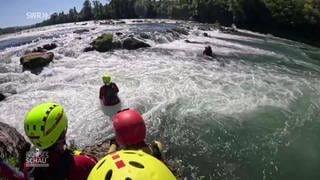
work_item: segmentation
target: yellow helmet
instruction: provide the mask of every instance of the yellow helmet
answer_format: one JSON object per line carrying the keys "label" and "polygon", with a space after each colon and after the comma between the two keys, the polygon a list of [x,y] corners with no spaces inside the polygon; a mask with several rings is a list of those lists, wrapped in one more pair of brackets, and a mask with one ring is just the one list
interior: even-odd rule
{"label": "yellow helmet", "polygon": [[106,74],[102,76],[102,81],[103,79],[104,84],[109,85],[111,81],[111,79],[110,75]]}
{"label": "yellow helmet", "polygon": [[108,155],[101,159],[94,167],[91,171],[88,177],[88,180],[125,180],[123,179],[130,180],[176,180],[175,176],[172,173],[166,166],[165,164],[152,156],[146,153],[141,150],[121,150]]}
{"label": "yellow helmet", "polygon": [[26,134],[35,147],[39,148],[41,151],[48,148],[55,144],[63,132],[65,132],[67,128],[68,121],[65,113],[60,105],[53,103],[43,103],[31,109],[27,114],[25,118],[24,125],[24,129]]}

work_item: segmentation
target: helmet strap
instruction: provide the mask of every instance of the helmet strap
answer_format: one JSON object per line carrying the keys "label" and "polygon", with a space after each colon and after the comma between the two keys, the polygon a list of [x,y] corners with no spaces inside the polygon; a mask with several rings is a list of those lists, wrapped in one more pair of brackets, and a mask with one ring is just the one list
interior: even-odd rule
{"label": "helmet strap", "polygon": [[66,139],[66,129],[60,136],[58,140],[57,140],[55,144],[47,149],[50,153],[63,153],[66,149],[66,144],[67,146]]}

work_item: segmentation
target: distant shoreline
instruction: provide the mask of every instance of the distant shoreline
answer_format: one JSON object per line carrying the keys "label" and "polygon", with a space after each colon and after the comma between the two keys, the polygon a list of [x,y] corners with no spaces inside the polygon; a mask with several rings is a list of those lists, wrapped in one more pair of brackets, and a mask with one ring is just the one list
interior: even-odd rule
{"label": "distant shoreline", "polygon": [[[255,32],[265,34],[270,34],[274,36],[291,40],[317,47],[320,47],[320,42],[317,42],[315,39],[309,38],[302,34],[298,34],[294,32],[286,30],[279,30],[273,29],[271,28],[267,30],[262,28],[251,28],[239,27],[239,29],[252,31]],[[1,29],[0,27],[0,35],[2,35],[20,32],[24,30],[32,29],[33,28],[49,26],[50,25],[41,25],[35,24],[33,25],[23,26],[9,27]],[[75,21],[73,22],[69,22],[67,23],[85,22],[83,21]],[[172,20],[182,20],[180,19],[169,19]],[[203,23],[196,21],[192,21],[198,23]],[[230,26],[226,26],[224,27],[231,28]],[[114,20],[112,19],[104,19],[107,20]],[[60,24],[65,24],[63,23],[57,23]],[[155,18],[153,19],[157,19],[159,18]],[[98,21],[102,21],[104,20],[100,20]],[[135,19],[137,18],[132,18]],[[117,19],[120,20],[122,19]]]}

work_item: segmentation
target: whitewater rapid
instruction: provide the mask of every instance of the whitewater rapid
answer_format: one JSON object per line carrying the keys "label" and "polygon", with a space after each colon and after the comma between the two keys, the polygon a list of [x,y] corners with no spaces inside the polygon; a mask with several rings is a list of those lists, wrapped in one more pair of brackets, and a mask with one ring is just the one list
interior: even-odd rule
{"label": "whitewater rapid", "polygon": [[[24,135],[23,124],[24,117],[29,109],[40,103],[49,101],[61,104],[65,109],[69,120],[67,138],[74,139],[79,147],[81,147],[102,141],[113,136],[112,126],[109,114],[102,109],[98,97],[99,88],[102,84],[101,76],[106,73],[110,74],[113,82],[117,84],[120,90],[121,108],[133,108],[142,113],[146,121],[149,135],[148,139],[156,138],[165,143],[169,159],[182,161],[184,175],[192,179],[201,175],[208,179],[215,178],[230,179],[237,178],[246,179],[236,171],[242,166],[240,161],[248,157],[243,152],[251,153],[266,146],[272,149],[270,154],[264,154],[269,163],[273,162],[272,168],[262,167],[263,171],[252,176],[264,179],[273,179],[278,167],[274,153],[277,153],[279,146],[291,142],[283,137],[291,133],[290,127],[296,128],[303,125],[305,121],[315,121],[314,117],[319,111],[320,100],[319,63],[308,56],[303,49],[305,45],[274,37],[239,30],[247,35],[227,34],[217,30],[204,31],[199,29],[200,25],[184,21],[162,20],[148,20],[138,24],[131,20],[125,20],[126,24],[103,25],[90,21],[85,23],[73,23],[50,26],[28,30],[18,33],[0,36],[0,91],[8,97],[0,103],[0,121],[11,125]],[[152,47],[135,50],[127,50],[121,49],[103,53],[82,51],[92,40],[104,32],[111,33],[121,32],[125,35],[131,34],[150,44]],[[59,46],[52,51],[55,55],[54,59],[38,76],[22,69],[19,59],[24,51],[48,43],[55,43]],[[165,32],[175,26],[189,27],[189,35],[172,36]],[[207,45],[211,45],[215,58],[202,56],[202,52]],[[251,131],[242,129],[248,123],[257,129],[262,128],[261,133],[257,130]],[[79,29],[88,29],[89,33],[77,34],[72,32]],[[152,37],[144,40],[138,35],[142,32],[147,33]],[[7,44],[12,41],[19,41],[18,45],[13,43],[11,48]],[[277,125],[268,126],[269,118]],[[245,138],[254,136],[251,143]],[[186,38],[194,43],[186,43]],[[296,102],[303,104],[303,109]],[[306,119],[303,113],[308,113]],[[280,116],[286,119],[279,120]],[[203,169],[206,164],[209,168]],[[255,137],[260,140],[255,142]]]}

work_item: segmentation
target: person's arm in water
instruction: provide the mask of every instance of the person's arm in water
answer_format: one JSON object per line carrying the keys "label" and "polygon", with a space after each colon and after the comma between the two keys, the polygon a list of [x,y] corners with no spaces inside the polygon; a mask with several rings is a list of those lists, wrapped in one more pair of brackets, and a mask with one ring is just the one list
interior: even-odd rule
{"label": "person's arm in water", "polygon": [[115,139],[110,139],[109,146],[109,148],[107,154],[117,151],[118,147],[118,145]]}
{"label": "person's arm in water", "polygon": [[112,87],[115,93],[118,93],[119,91],[119,90],[116,84],[114,83],[112,83]]}
{"label": "person's arm in water", "polygon": [[102,99],[103,97],[103,87],[105,86],[101,86],[100,89],[99,95],[99,99]]}
{"label": "person's arm in water", "polygon": [[150,147],[152,151],[153,156],[165,163],[166,162],[165,157],[163,151],[164,151],[164,147],[162,143],[159,141],[155,141],[157,140],[153,141],[150,145]]}
{"label": "person's arm in water", "polygon": [[16,170],[9,165],[4,161],[1,158],[0,161],[0,177],[5,179],[14,180],[22,180],[26,179],[24,178],[24,174],[21,172]]}

